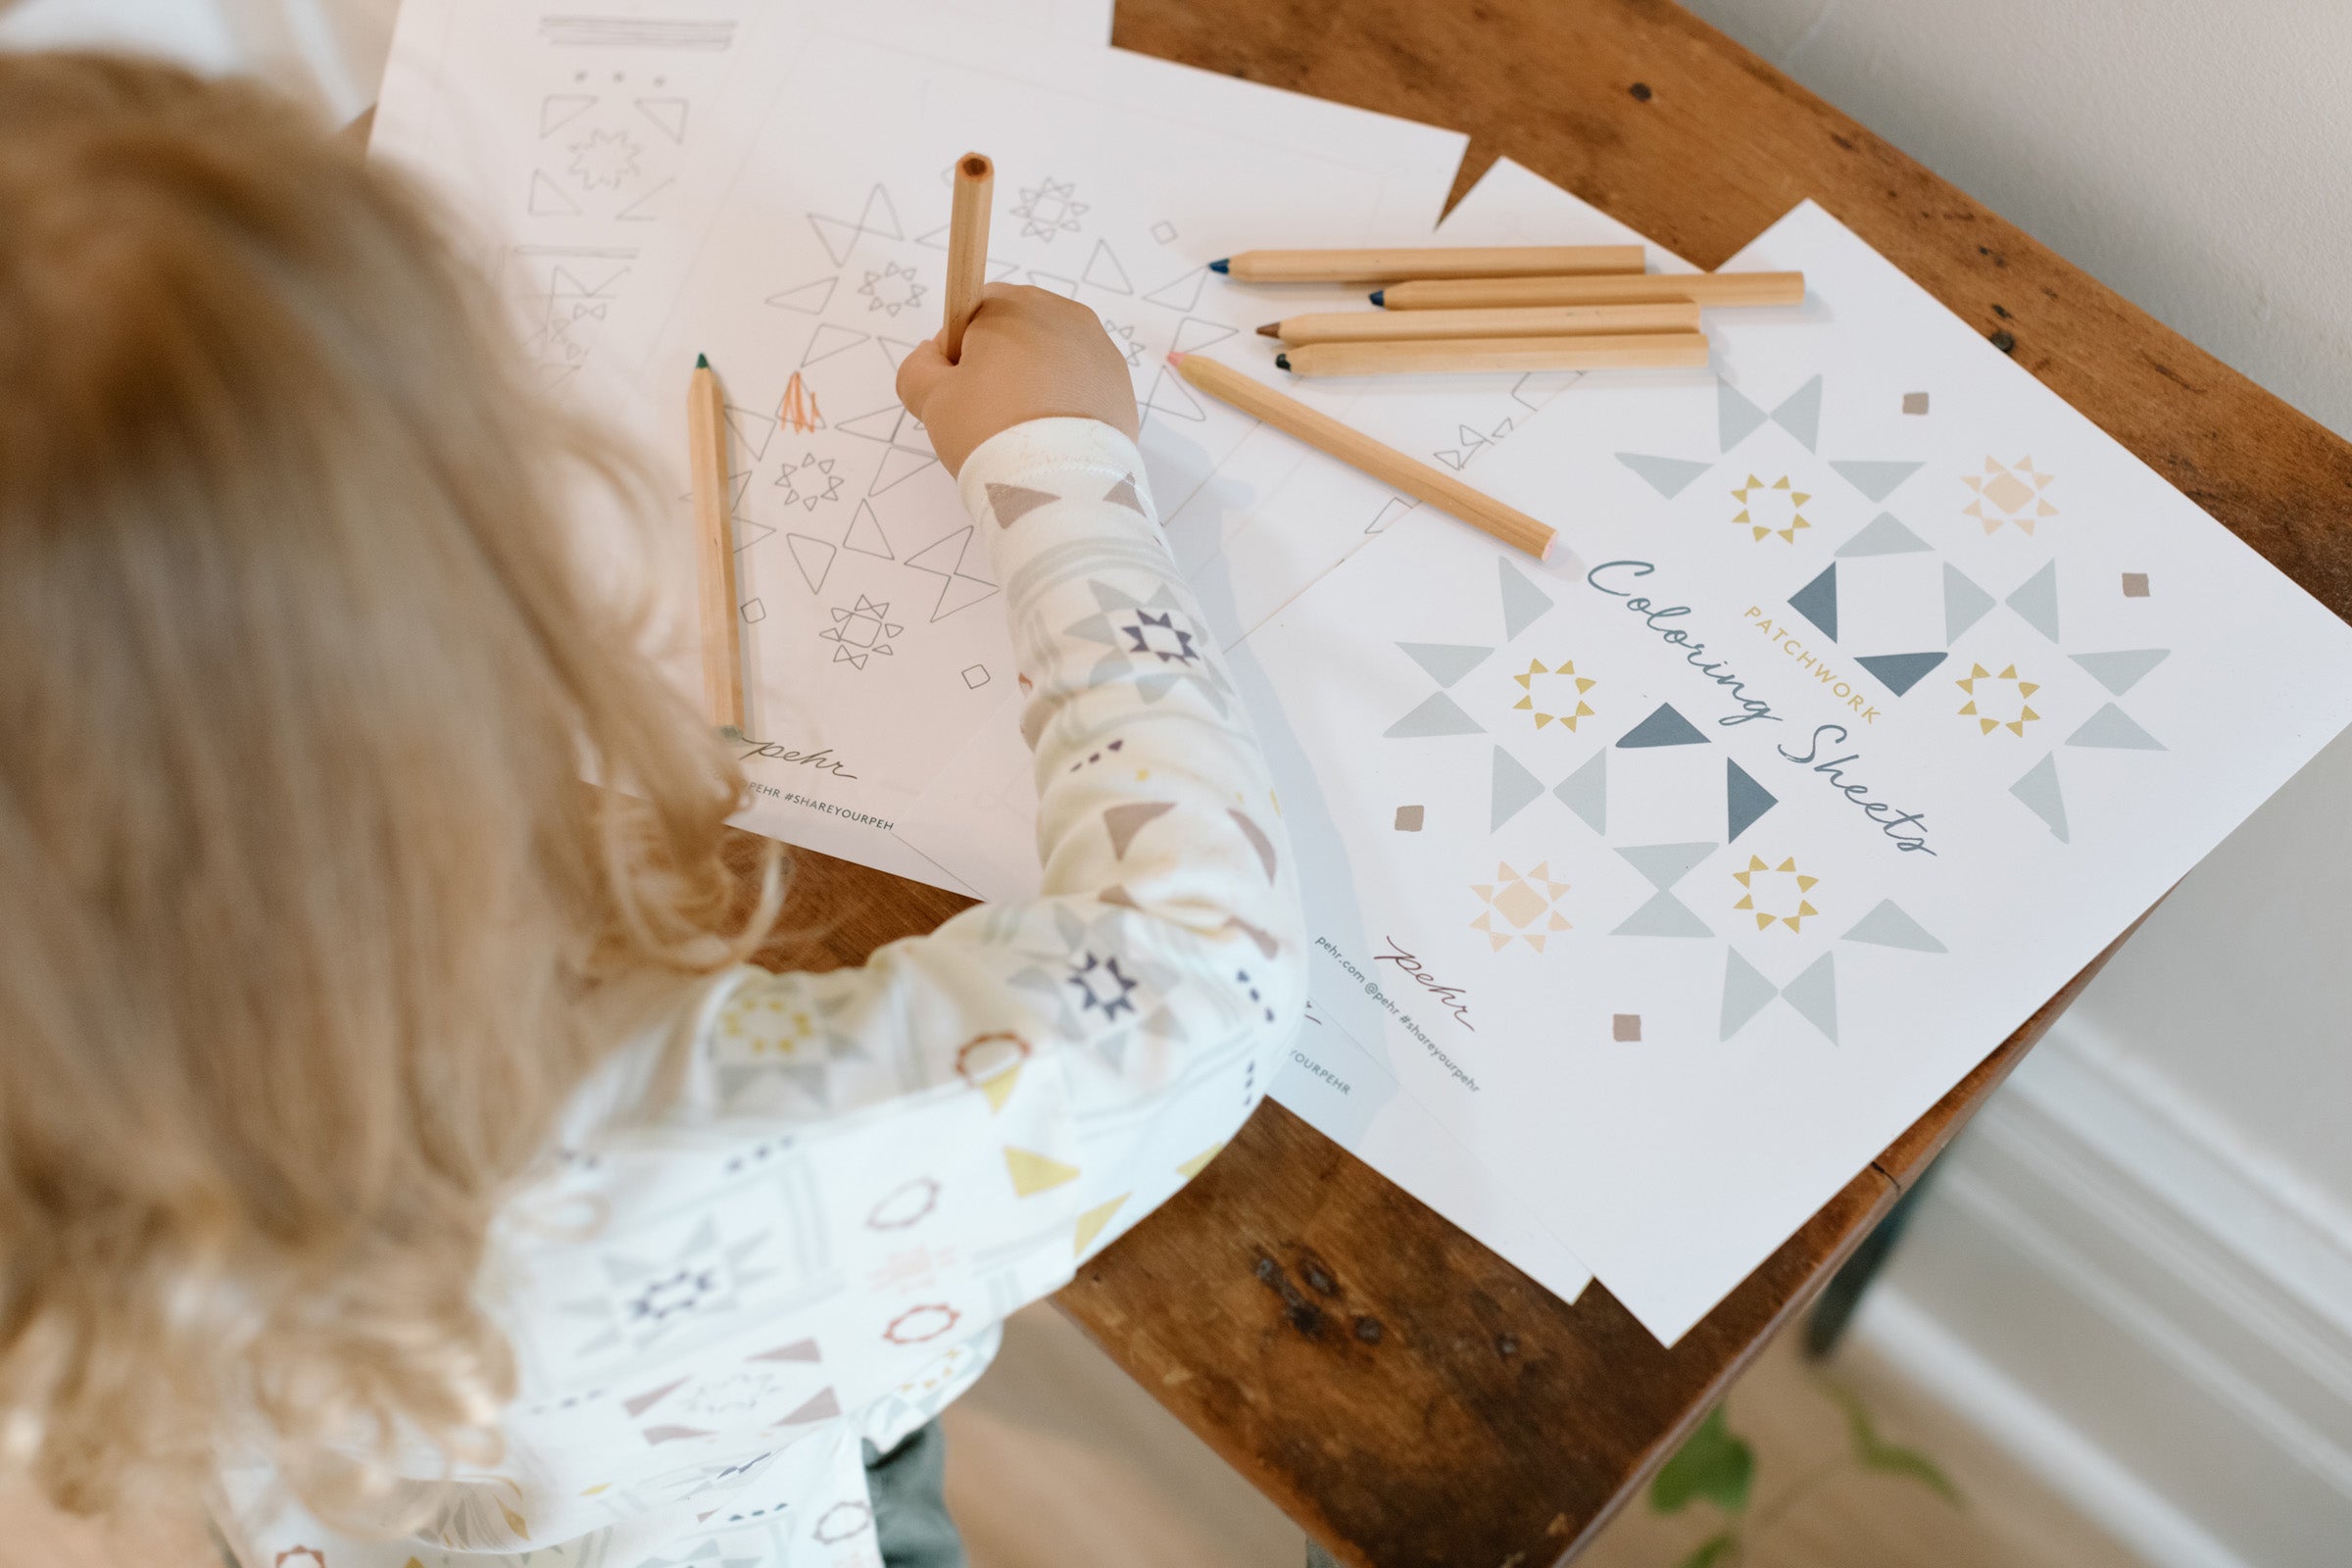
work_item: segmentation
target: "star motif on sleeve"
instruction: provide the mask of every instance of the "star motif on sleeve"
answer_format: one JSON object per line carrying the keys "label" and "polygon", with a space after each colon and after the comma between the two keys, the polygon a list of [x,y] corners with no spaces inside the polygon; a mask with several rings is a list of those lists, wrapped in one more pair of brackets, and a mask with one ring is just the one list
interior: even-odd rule
{"label": "star motif on sleeve", "polygon": [[1131,997],[1139,983],[1122,972],[1117,956],[1102,959],[1090,951],[1084,955],[1083,961],[1073,965],[1066,982],[1079,993],[1081,1011],[1099,1011],[1106,1021],[1114,1019],[1123,1011],[1133,1015],[1138,1009]]}
{"label": "star motif on sleeve", "polygon": [[1138,609],[1136,621],[1118,628],[1134,643],[1131,652],[1137,655],[1152,654],[1162,662],[1192,663],[1200,657],[1193,645],[1193,634],[1187,629],[1174,626],[1174,612],[1155,615]]}

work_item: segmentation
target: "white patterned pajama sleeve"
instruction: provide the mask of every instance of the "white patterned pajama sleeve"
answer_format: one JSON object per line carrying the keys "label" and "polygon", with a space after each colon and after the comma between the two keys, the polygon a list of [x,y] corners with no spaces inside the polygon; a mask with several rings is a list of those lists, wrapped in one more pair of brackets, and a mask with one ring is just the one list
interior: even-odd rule
{"label": "white patterned pajama sleeve", "polygon": [[971,455],[959,482],[1004,587],[1040,788],[1044,895],[1028,904],[979,906],[849,971],[727,975],[701,1005],[682,1090],[650,1117],[642,1108],[661,1042],[632,1045],[577,1095],[550,1168],[502,1213],[483,1291],[515,1346],[523,1390],[505,1417],[509,1452],[494,1469],[466,1473],[426,1532],[397,1544],[335,1536],[278,1495],[265,1471],[230,1470],[231,1533],[248,1568],[876,1568],[860,1443],[888,1448],[961,1393],[987,1365],[1005,1315],[1047,1294],[1200,1170],[1256,1105],[1304,1006],[1303,924],[1280,809],[1240,703],[1159,533],[1136,446],[1106,424],[1057,417],[1005,430]]}

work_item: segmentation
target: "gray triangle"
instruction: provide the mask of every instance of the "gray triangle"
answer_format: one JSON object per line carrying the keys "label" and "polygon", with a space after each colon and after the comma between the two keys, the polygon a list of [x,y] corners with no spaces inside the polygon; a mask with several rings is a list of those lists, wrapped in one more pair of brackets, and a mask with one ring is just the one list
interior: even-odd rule
{"label": "gray triangle", "polygon": [[2164,746],[2114,704],[2106,704],[2069,737],[2066,744],[2075,747],[2111,749],[2167,750]]}
{"label": "gray triangle", "polygon": [[1719,376],[1718,402],[1720,445],[1723,451],[1728,452],[1766,421],[1767,416],[1762,410]]}
{"label": "gray triangle", "polygon": [[1934,548],[1890,514],[1882,513],[1834,553],[1840,558],[1929,552]]}
{"label": "gray triangle", "polygon": [[1712,466],[1709,463],[1675,458],[1629,453],[1617,453],[1618,461],[1642,478],[1664,497],[1672,499]]}
{"label": "gray triangle", "polygon": [[1923,463],[1881,461],[1833,461],[1830,466],[1843,476],[1873,502],[1881,502],[1912,474],[1924,466]]}
{"label": "gray triangle", "polygon": [[1778,804],[1777,798],[1748,774],[1734,760],[1727,759],[1727,805],[1728,818],[1727,843],[1733,842],[1750,825]]}
{"label": "gray triangle", "polygon": [[1748,1022],[1778,994],[1778,990],[1735,950],[1728,948],[1720,1019],[1720,1039],[1727,1041]]}
{"label": "gray triangle", "polygon": [[1499,746],[1493,753],[1491,803],[1491,829],[1497,829],[1544,792],[1542,782]]}
{"label": "gray triangle", "polygon": [[1596,833],[1606,833],[1606,763],[1608,753],[1605,748],[1554,789],[1554,795]]}
{"label": "gray triangle", "polygon": [[1634,749],[1707,744],[1707,738],[1669,704],[1662,704],[1653,712],[1619,739],[1616,745],[1622,749]]}
{"label": "gray triangle", "polygon": [[2114,696],[2124,695],[2168,656],[2171,650],[2154,649],[2095,653],[2072,656],[2075,662],[2092,675]]}
{"label": "gray triangle", "polygon": [[1817,374],[1772,411],[1771,417],[1790,433],[1809,451],[1816,446],[1822,400],[1822,377]]}
{"label": "gray triangle", "polygon": [[1443,687],[1449,687],[1492,655],[1493,648],[1466,645],[1408,643],[1397,643],[1397,647],[1409,657]]}
{"label": "gray triangle", "polygon": [[1950,564],[1943,564],[1943,594],[1947,643],[1955,642],[1962,633],[1975,624],[1995,606],[1993,598]]}
{"label": "gray triangle", "polygon": [[2060,638],[2056,575],[2056,564],[2053,560],[2008,596],[2005,603],[2044,636],[2054,642]]}
{"label": "gray triangle", "polygon": [[1447,696],[1442,692],[1434,695],[1383,733],[1389,738],[1418,738],[1485,733],[1483,727]]}
{"label": "gray triangle", "polygon": [[1498,557],[1497,561],[1506,641],[1514,637],[1553,608],[1553,600],[1516,568],[1508,560]]}
{"label": "gray triangle", "polygon": [[1837,567],[1834,562],[1787,602],[1835,643],[1838,636],[1838,618]]}
{"label": "gray triangle", "polygon": [[1715,934],[1699,916],[1668,892],[1661,891],[1655,894],[1613,931],[1612,935],[1675,938],[1711,938]]}
{"label": "gray triangle", "polygon": [[2060,843],[2071,843],[2062,793],[2053,753],[2046,756],[2011,786],[2011,793],[2043,819]]}
{"label": "gray triangle", "polygon": [[1925,676],[1945,662],[1950,655],[1940,650],[1921,653],[1872,656],[1857,656],[1856,662],[1885,684],[1898,697],[1903,696]]}
{"label": "gray triangle", "polygon": [[1826,953],[1782,990],[1781,996],[1834,1044],[1838,1042],[1837,996],[1833,955]]}
{"label": "gray triangle", "polygon": [[1718,847],[1711,843],[1687,843],[1627,847],[1617,851],[1660,892],[1668,890],[1715,852]]}
{"label": "gray triangle", "polygon": [[1947,948],[1890,900],[1884,900],[1843,935],[1842,940],[1935,954],[1947,953]]}

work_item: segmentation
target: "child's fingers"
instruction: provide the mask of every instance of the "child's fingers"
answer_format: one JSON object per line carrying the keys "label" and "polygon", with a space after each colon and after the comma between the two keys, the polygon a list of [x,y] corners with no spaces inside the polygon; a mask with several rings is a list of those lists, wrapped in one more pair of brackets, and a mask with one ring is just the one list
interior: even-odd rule
{"label": "child's fingers", "polygon": [[936,339],[929,339],[919,344],[903,359],[896,379],[896,390],[901,401],[918,420],[924,417],[924,406],[938,386],[955,368],[948,360]]}

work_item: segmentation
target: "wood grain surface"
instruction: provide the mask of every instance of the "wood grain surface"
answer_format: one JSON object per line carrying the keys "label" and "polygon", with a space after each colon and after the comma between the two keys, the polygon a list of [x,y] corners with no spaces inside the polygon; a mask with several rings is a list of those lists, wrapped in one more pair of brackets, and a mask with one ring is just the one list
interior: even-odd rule
{"label": "wood grain surface", "polygon": [[[1599,1285],[1564,1305],[1279,1107],[1267,1104],[1195,1185],[1089,1266],[1058,1303],[1138,1381],[1343,1560],[1366,1568],[1529,1568],[1565,1560],[1632,1494],[1769,1336],[1799,1307],[2094,973],[2095,964],[1988,1058],[1672,1349],[1661,1348]],[[1474,137],[1457,195],[1497,156],[1511,156],[1702,267],[1718,265],[1803,198],[1813,198],[2341,615],[2352,611],[2352,450],[1665,0],[1119,0],[1115,43],[1218,72],[1469,131]],[[938,923],[964,900],[802,853],[786,934],[766,959],[830,967]]]}

